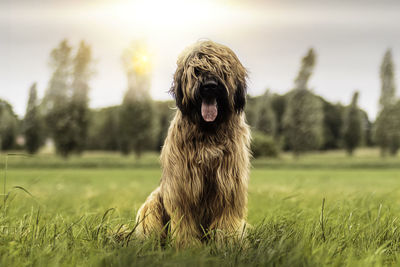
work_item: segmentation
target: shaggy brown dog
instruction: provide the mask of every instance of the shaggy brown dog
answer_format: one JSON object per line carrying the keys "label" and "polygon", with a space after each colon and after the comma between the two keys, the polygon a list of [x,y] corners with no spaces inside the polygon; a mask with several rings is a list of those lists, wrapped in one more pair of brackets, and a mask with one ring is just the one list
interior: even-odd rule
{"label": "shaggy brown dog", "polygon": [[152,233],[158,233],[165,237],[166,225],[170,221],[170,230],[177,245],[186,246],[203,240],[205,232],[217,230],[225,235],[231,233],[239,233],[244,227],[246,213],[249,166],[249,147],[250,137],[249,128],[245,121],[244,110],[246,91],[246,71],[232,50],[225,46],[209,41],[201,41],[188,48],[179,56],[173,84],[170,91],[176,99],[177,111],[171,124],[161,153],[162,175],[159,187],[152,192],[138,212],[136,233],[140,236],[146,236]]}

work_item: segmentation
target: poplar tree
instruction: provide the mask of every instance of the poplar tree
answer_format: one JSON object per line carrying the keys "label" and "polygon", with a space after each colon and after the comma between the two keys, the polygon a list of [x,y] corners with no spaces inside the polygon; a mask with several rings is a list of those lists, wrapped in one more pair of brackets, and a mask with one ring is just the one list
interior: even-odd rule
{"label": "poplar tree", "polygon": [[396,101],[395,94],[396,88],[394,78],[394,65],[392,57],[392,53],[390,49],[388,49],[384,55],[381,65],[380,69],[381,87],[381,94],[379,102],[380,104],[380,108],[382,109],[390,105],[393,105]]}
{"label": "poplar tree", "polygon": [[308,82],[313,72],[315,66],[316,60],[316,55],[312,47],[308,51],[307,56],[303,57],[300,70],[294,82],[295,82],[295,89],[302,89],[307,90],[308,88]]}
{"label": "poplar tree", "polygon": [[132,149],[139,159],[143,152],[148,149],[154,148],[155,124],[155,114],[152,100],[150,96],[150,64],[147,51],[142,44],[137,43],[125,51],[122,58],[127,77],[127,89],[120,108],[120,130],[121,134],[120,145],[121,152],[128,155]]}
{"label": "poplar tree", "polygon": [[87,137],[89,118],[89,109],[88,105],[89,99],[88,95],[89,91],[89,81],[93,73],[92,68],[92,56],[91,47],[83,41],[81,41],[77,52],[72,62],[73,69],[72,70],[72,85],[71,83],[72,95],[71,102],[69,107],[72,118],[73,128],[72,127],[73,148],[76,152],[81,153],[85,147]]}
{"label": "poplar tree", "polygon": [[323,142],[323,107],[320,99],[310,92],[308,88],[308,82],[315,66],[316,56],[314,50],[310,49],[307,54],[303,59],[299,73],[295,80],[295,88],[289,93],[287,105],[283,120],[285,137],[295,156],[299,156],[302,152],[319,148]]}
{"label": "poplar tree", "polygon": [[84,150],[87,137],[89,114],[88,101],[89,85],[89,81],[93,73],[92,68],[93,62],[91,50],[90,46],[83,41],[81,42],[75,55],[76,56],[72,56],[72,47],[68,44],[67,40],[63,40],[57,48],[53,49],[50,55],[50,67],[54,70],[48,86],[43,102],[43,107],[47,129],[53,139],[57,153],[66,157],[72,152],[80,153]]}
{"label": "poplar tree", "polygon": [[71,92],[69,84],[71,68],[71,47],[66,40],[63,40],[58,47],[52,50],[50,56],[50,66],[53,70],[53,72],[47,89],[44,96],[43,104],[47,129],[53,139],[56,150],[57,153],[65,157],[74,149],[73,138],[73,131],[72,133],[73,122],[69,106],[70,104],[69,99]]}
{"label": "poplar tree", "polygon": [[375,130],[375,139],[377,143],[380,147],[382,156],[386,156],[388,153],[393,156],[396,156],[400,145],[400,101],[397,101],[395,104],[386,106],[380,113],[376,121]]}
{"label": "poplar tree", "polygon": [[41,146],[42,140],[42,123],[39,111],[38,104],[36,84],[35,82],[30,88],[28,102],[26,112],[23,123],[24,134],[25,138],[25,146],[27,151],[31,154],[35,154]]}
{"label": "poplar tree", "polygon": [[391,50],[389,48],[385,54],[380,68],[381,88],[381,94],[379,103],[380,105],[380,110],[375,125],[375,139],[381,150],[381,155],[384,156],[389,152],[393,156],[397,154],[400,143],[400,117],[399,102],[397,101],[395,96],[396,90],[394,79],[395,76],[394,71],[394,63],[393,63]]}
{"label": "poplar tree", "polygon": [[361,113],[359,109],[357,104],[359,93],[355,92],[353,96],[351,104],[346,108],[343,127],[343,138],[344,146],[348,154],[352,155],[356,147],[361,143],[362,133],[362,122]]}

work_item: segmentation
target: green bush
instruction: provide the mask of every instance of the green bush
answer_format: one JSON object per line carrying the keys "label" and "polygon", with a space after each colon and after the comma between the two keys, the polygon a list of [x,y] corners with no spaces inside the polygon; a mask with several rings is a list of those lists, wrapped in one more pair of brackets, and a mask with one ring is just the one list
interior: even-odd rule
{"label": "green bush", "polygon": [[279,153],[279,150],[277,142],[273,137],[256,131],[252,133],[252,139],[251,148],[253,155],[255,158],[260,157],[277,157]]}

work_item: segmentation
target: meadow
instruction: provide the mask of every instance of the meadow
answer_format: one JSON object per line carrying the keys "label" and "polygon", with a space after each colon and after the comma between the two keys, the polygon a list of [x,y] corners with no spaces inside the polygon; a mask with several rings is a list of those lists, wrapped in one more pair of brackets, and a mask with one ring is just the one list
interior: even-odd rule
{"label": "meadow", "polygon": [[200,247],[178,251],[168,242],[162,247],[156,238],[145,241],[137,240],[133,237],[121,240],[116,237],[122,225],[127,225],[130,230],[135,226],[135,213],[149,193],[157,186],[161,172],[157,154],[146,154],[139,160],[132,157],[123,157],[118,154],[93,152],[63,160],[50,154],[41,154],[33,157],[1,154],[0,161],[3,165],[0,182],[3,195],[0,199],[0,266],[188,266],[399,266],[400,259],[400,158],[380,158],[377,149],[359,150],[351,159],[342,151],[309,154],[294,160],[291,155],[284,154],[278,159],[257,159],[252,161],[248,211],[248,234],[242,244],[227,244],[221,247],[211,242]]}

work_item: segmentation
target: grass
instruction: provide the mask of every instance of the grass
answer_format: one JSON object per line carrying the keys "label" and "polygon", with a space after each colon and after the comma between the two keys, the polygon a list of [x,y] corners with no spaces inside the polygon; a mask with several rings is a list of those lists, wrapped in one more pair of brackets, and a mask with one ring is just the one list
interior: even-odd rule
{"label": "grass", "polygon": [[[168,243],[163,249],[155,238],[143,242],[133,239],[127,244],[116,240],[113,235],[123,223],[133,227],[136,211],[151,191],[157,186],[160,175],[160,170],[156,155],[146,155],[144,159],[124,158],[116,154],[90,153],[64,161],[51,155],[41,155],[31,158],[12,156],[8,158],[6,193],[10,192],[6,202],[0,201],[0,266],[147,266],[151,265],[174,266],[265,266],[322,266],[398,266],[400,262],[400,223],[398,217],[400,213],[400,158],[380,159],[376,150],[362,150],[353,158],[349,158],[340,151],[308,155],[296,161],[286,154],[277,160],[264,159],[254,160],[249,189],[248,221],[251,225],[245,247],[235,244],[219,247],[214,243],[178,252]],[[6,162],[3,154],[1,160]]]}

